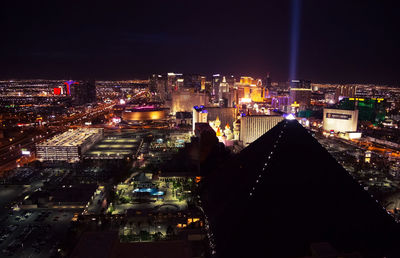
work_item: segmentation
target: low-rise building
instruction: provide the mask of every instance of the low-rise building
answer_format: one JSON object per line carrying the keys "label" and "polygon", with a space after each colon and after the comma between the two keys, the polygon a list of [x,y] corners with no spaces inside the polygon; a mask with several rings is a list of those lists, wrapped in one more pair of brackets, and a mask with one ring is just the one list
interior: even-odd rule
{"label": "low-rise building", "polygon": [[95,143],[103,138],[103,128],[80,128],[75,130],[70,130],[61,134],[57,135],[50,139],[42,143],[36,144],[36,153],[38,160],[43,161],[65,161],[73,163],[79,161],[84,153]]}

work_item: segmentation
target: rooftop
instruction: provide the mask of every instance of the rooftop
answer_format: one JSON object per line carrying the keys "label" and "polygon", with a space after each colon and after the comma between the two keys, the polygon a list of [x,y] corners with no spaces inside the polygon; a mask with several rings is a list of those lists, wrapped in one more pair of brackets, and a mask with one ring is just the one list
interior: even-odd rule
{"label": "rooftop", "polygon": [[87,140],[91,137],[98,134],[101,134],[103,129],[99,128],[78,128],[80,129],[73,130],[69,130],[61,134],[57,135],[46,141],[42,143],[38,144],[38,146],[77,146],[77,147],[83,144]]}

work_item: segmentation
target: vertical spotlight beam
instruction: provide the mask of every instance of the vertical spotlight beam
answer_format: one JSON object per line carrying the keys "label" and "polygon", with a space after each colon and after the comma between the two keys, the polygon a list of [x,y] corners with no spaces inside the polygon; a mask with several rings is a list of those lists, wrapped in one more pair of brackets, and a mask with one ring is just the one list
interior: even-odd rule
{"label": "vertical spotlight beam", "polygon": [[301,2],[301,0],[292,0],[291,31],[290,57],[290,69],[289,78],[290,80],[297,79],[297,71],[298,49],[299,44],[300,24]]}

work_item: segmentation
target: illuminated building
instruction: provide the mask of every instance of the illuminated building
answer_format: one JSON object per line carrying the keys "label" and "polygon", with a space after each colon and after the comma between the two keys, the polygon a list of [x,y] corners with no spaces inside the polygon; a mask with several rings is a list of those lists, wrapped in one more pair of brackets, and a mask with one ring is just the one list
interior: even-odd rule
{"label": "illuminated building", "polygon": [[245,77],[241,76],[240,81],[235,83],[235,87],[237,91],[238,96],[237,96],[239,103],[243,103],[258,102],[263,102],[265,97],[266,97],[265,89],[262,85],[262,80],[260,79],[254,79],[251,77]]}
{"label": "illuminated building", "polygon": [[325,131],[329,131],[333,130],[335,132],[353,132],[357,131],[358,115],[358,110],[353,110],[331,109],[325,109],[324,107],[323,114],[323,128]]}
{"label": "illuminated building", "polygon": [[236,113],[235,108],[231,108],[213,107],[206,107],[206,108],[208,112],[208,121],[212,121],[217,120],[217,117],[220,121],[220,124],[224,126],[225,124],[233,125],[234,122],[236,118]]}
{"label": "illuminated building", "polygon": [[79,85],[79,82],[74,81],[70,80],[65,82],[64,83],[66,87],[66,92],[68,96],[70,96],[72,91],[71,92],[71,87],[78,85]]}
{"label": "illuminated building", "polygon": [[272,86],[272,80],[269,73],[268,73],[266,78],[265,79],[264,85],[266,89],[270,89]]}
{"label": "illuminated building", "polygon": [[75,162],[79,161],[84,153],[95,143],[103,138],[103,128],[81,128],[74,130],[70,130],[54,137],[42,143],[36,144],[36,153],[38,160],[43,161],[60,161]]}
{"label": "illuminated building", "polygon": [[196,74],[185,74],[183,84],[184,82],[184,87],[190,89],[194,90],[195,92],[204,91],[205,89],[205,82],[206,78],[207,77]]}
{"label": "illuminated building", "polygon": [[214,74],[212,77],[211,85],[212,89],[212,94],[211,94],[214,98],[215,101],[219,101],[219,87],[222,80],[222,76],[219,74]]}
{"label": "illuminated building", "polygon": [[172,95],[172,92],[177,91],[181,88],[182,88],[184,82],[183,75],[184,74],[178,73],[167,73],[167,87],[166,91],[167,95],[167,100],[171,100]]}
{"label": "illuminated building", "polygon": [[195,132],[196,124],[197,123],[207,123],[207,117],[208,113],[204,106],[194,106],[193,109],[193,123],[192,121],[193,128],[193,132]]}
{"label": "illuminated building", "polygon": [[61,87],[58,87],[53,89],[54,91],[53,90],[54,95],[61,95],[62,93],[62,88]]}
{"label": "illuminated building", "polygon": [[177,125],[191,125],[192,123],[192,118],[193,120],[192,113],[190,112],[176,112],[176,116],[175,114],[176,119],[176,121],[175,119]]}
{"label": "illuminated building", "polygon": [[158,108],[157,108],[153,106],[145,106],[141,107],[129,108],[123,111],[122,116],[122,120],[131,123],[139,121],[161,120],[166,118],[166,109]]}
{"label": "illuminated building", "polygon": [[239,119],[237,120],[233,123],[233,140],[238,141],[240,140],[240,121]]}
{"label": "illuminated building", "polygon": [[220,138],[222,135],[220,127],[221,123],[221,120],[220,122],[218,115],[215,120],[212,120],[208,119],[209,123],[209,124],[214,131],[216,132],[216,136],[220,139]]}
{"label": "illuminated building", "polygon": [[286,96],[275,96],[271,98],[271,107],[274,108],[281,110],[285,106],[289,106],[290,104],[290,97]]}
{"label": "illuminated building", "polygon": [[225,76],[223,76],[222,80],[219,85],[219,96],[221,99],[222,94],[225,93],[229,92],[229,85],[226,80]]}
{"label": "illuminated building", "polygon": [[201,105],[206,106],[209,102],[209,98],[207,94],[203,92],[194,92],[190,90],[178,90],[180,91],[173,92],[172,95],[172,103],[171,112],[172,114],[176,114],[176,112],[192,112],[192,109],[194,105],[201,106]]}
{"label": "illuminated building", "polygon": [[150,91],[156,93],[156,96],[158,96],[160,101],[165,101],[167,96],[166,87],[167,82],[165,78],[162,75],[154,74],[150,77],[149,86]]}
{"label": "illuminated building", "polygon": [[335,96],[336,102],[341,99],[346,97],[349,98],[353,98],[356,96],[357,86],[355,85],[339,85],[338,87],[337,85],[335,92]]}
{"label": "illuminated building", "polygon": [[200,90],[203,91],[207,90],[206,89],[206,77],[205,76],[201,76],[201,86]]}
{"label": "illuminated building", "polygon": [[377,123],[383,121],[386,115],[386,109],[387,102],[382,98],[344,98],[339,102],[338,107],[341,109],[347,109],[351,110],[356,109],[359,111],[358,119],[361,121],[369,121],[373,123]]}
{"label": "illuminated building", "polygon": [[290,100],[291,104],[296,103],[294,102],[298,103],[301,108],[306,107],[310,105],[312,88],[311,90],[311,83],[310,81],[302,80],[291,80],[290,83]]}
{"label": "illuminated building", "polygon": [[279,123],[281,121],[284,119],[282,116],[269,116],[259,115],[251,116],[252,115],[241,117],[240,126],[240,140],[245,147],[257,139]]}
{"label": "illuminated building", "polygon": [[230,128],[229,124],[226,124],[224,132],[224,136],[225,135],[227,140],[232,140],[233,138],[233,134]]}
{"label": "illuminated building", "polygon": [[235,107],[238,103],[237,98],[237,90],[235,89],[231,89],[230,92],[227,92],[221,93],[221,97],[219,101],[219,106],[225,108],[231,107]]}

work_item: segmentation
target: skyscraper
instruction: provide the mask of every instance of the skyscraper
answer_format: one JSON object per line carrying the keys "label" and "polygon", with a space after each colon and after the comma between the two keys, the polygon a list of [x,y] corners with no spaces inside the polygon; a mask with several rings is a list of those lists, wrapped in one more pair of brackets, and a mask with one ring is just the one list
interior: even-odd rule
{"label": "skyscraper", "polygon": [[211,95],[213,96],[214,102],[218,102],[219,100],[219,90],[220,84],[222,80],[222,76],[219,74],[214,74],[212,77],[211,85],[212,89],[212,93]]}
{"label": "skyscraper", "polygon": [[160,101],[165,101],[167,96],[166,88],[167,80],[166,82],[166,77],[158,74],[152,74],[150,78],[150,84],[149,82],[150,91],[156,93]]}
{"label": "skyscraper", "polygon": [[300,105],[300,107],[306,107],[310,105],[312,88],[311,90],[311,81],[303,80],[291,80],[290,83],[290,97],[291,103],[296,103]]}
{"label": "skyscraper", "polygon": [[183,87],[184,81],[183,74],[179,73],[168,73],[167,76],[167,88],[166,90],[167,100],[171,100],[173,90],[174,91],[178,91],[179,88]]}

